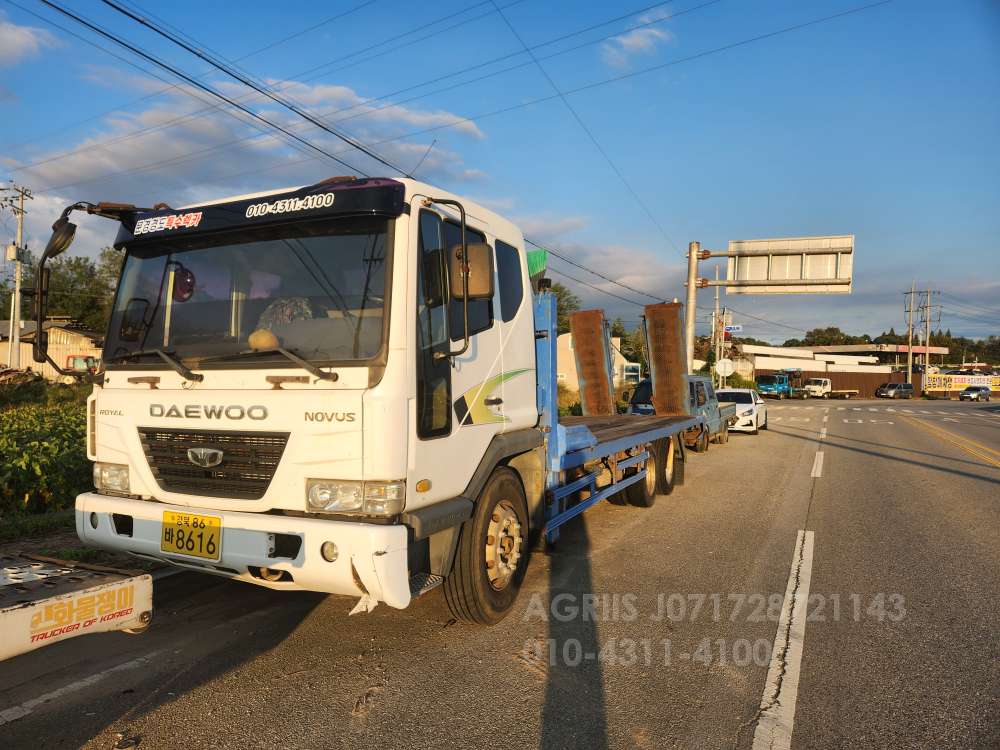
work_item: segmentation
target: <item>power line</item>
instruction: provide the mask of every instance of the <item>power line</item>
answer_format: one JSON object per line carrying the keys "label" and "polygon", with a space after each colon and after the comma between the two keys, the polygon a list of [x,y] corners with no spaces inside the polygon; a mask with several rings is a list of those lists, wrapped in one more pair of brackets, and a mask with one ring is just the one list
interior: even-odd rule
{"label": "power line", "polygon": [[[695,60],[743,46],[765,39],[791,32],[887,4],[893,0],[882,0],[878,2],[861,6],[838,13],[818,18],[729,44],[703,51],[692,55],[587,84],[562,92],[567,95],[588,91],[624,80]],[[376,146],[459,126],[468,123],[478,121],[556,99],[558,95],[554,95],[539,97],[472,116],[455,118],[452,122],[409,132],[395,137],[375,142],[371,145]],[[243,176],[308,161],[308,159],[294,162],[283,161],[272,166],[241,172],[231,176]],[[51,191],[62,188],[45,187],[35,192]],[[163,166],[181,160],[186,157],[178,157],[174,160],[168,160]]]}
{"label": "power line", "polygon": [[530,57],[541,73],[580,127],[626,188],[667,241],[678,251],[680,250],[676,242],[670,237],[617,165],[604,148],[548,72],[525,42],[514,26],[500,8],[495,0],[491,0],[498,13],[508,28]]}
{"label": "power line", "polygon": [[[157,97],[174,90],[189,94],[179,85],[107,49],[53,21],[20,5],[12,0],[5,0],[10,4],[42,21],[95,48],[169,85],[164,88],[133,100],[113,108],[75,122],[50,132],[42,137],[7,146],[11,151],[55,134],[61,133],[113,113],[123,111],[128,107]],[[308,33],[316,29],[352,14],[376,2],[376,0],[366,0],[360,4],[283,37],[254,50],[236,59],[235,62],[241,62]],[[117,142],[119,137],[68,152],[64,156]],[[20,165],[14,169],[24,169],[53,160],[47,159],[33,164]],[[202,113],[221,108],[222,105],[215,104],[198,111]],[[161,129],[162,125],[134,131],[138,133]],[[206,77],[208,71],[197,76],[201,78]],[[178,118],[172,122],[189,117]],[[198,96],[199,101],[205,101]]]}
{"label": "power line", "polygon": [[[125,134],[67,151],[36,162],[18,165],[14,170],[24,170],[98,147],[102,147],[173,127],[214,109],[219,109],[222,105],[213,105],[150,127],[140,128]],[[396,91],[343,107],[322,112],[318,116],[326,118],[396,96],[503,60],[523,54],[523,50],[504,55],[403,88]],[[434,95],[447,92],[530,65],[535,64],[530,60],[524,62],[399,101],[387,103],[379,107],[374,107],[334,121],[338,124],[361,117],[368,116],[392,107],[396,107]],[[608,35],[538,58],[544,60],[564,55],[634,30],[649,27],[722,1],[712,0],[702,4],[653,21],[632,25]],[[675,0],[669,0],[560,36],[530,47],[532,50],[545,47],[648,10],[670,4]],[[423,37],[422,40],[481,18],[488,14],[484,14]],[[226,143],[243,142],[256,136],[251,136]],[[516,0],[503,7],[509,8],[524,0]],[[256,97],[250,95],[241,101],[249,101]],[[296,79],[303,77],[301,73],[290,77]],[[33,14],[42,20],[48,22],[44,17]],[[160,95],[165,89],[149,96]],[[397,47],[385,52],[396,51]],[[302,82],[310,80],[307,76]]]}
{"label": "power line", "polygon": [[581,279],[575,277],[561,270],[549,267],[549,270],[572,281],[633,305],[644,307],[643,303],[628,299],[615,293],[604,289]]}
{"label": "power line", "polygon": [[[347,134],[330,127],[306,111],[301,109],[291,102],[280,96],[212,56],[200,50],[143,17],[126,8],[114,0],[101,0],[108,6],[206,62],[225,74],[263,95],[324,131],[355,148],[381,164],[401,174],[406,174],[402,168],[398,167],[356,139]],[[48,4],[49,0],[42,0]]]}
{"label": "power line", "polygon": [[147,53],[137,47],[49,0],[39,0],[43,3],[140,57],[166,70],[209,94],[218,98],[257,120],[303,144],[349,169],[353,172],[368,176],[367,174],[315,144],[258,114],[205,84],[201,83],[191,76]]}
{"label": "power line", "polygon": [[604,280],[636,294],[652,299],[658,302],[664,301],[663,298],[648,293],[618,281],[602,273],[580,263],[553,249],[547,245],[543,246],[525,236],[525,241],[537,248],[547,252],[567,263],[601,278]]}

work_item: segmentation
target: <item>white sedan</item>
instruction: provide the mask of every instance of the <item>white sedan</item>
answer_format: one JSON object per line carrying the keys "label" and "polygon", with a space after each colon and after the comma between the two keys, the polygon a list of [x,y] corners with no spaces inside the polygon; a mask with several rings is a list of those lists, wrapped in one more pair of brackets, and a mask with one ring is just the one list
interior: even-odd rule
{"label": "white sedan", "polygon": [[737,412],[737,421],[729,427],[730,431],[749,432],[756,435],[760,429],[767,429],[767,405],[757,391],[753,389],[732,388],[719,390],[716,394],[719,402],[732,402],[736,404]]}

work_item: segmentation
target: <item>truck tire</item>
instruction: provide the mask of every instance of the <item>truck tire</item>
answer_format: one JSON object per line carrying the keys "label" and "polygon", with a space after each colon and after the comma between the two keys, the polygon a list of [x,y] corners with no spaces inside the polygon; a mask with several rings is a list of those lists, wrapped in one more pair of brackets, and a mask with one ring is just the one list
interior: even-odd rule
{"label": "truck tire", "polygon": [[480,494],[471,517],[462,527],[452,568],[443,585],[446,600],[453,615],[460,620],[486,625],[497,624],[508,614],[516,599],[527,568],[528,540],[528,525],[527,506],[523,488],[517,473],[506,467],[499,467],[493,472]]}
{"label": "truck tire", "polygon": [[707,429],[702,431],[693,447],[694,452],[699,453],[705,453],[708,451],[711,437]]}
{"label": "truck tire", "polygon": [[627,501],[631,506],[648,508],[654,505],[659,484],[660,468],[659,454],[654,443],[647,443],[644,449],[650,454],[645,467],[647,472],[644,479],[625,488],[624,494]]}
{"label": "truck tire", "polygon": [[724,444],[728,443],[729,439],[729,427],[728,423],[724,423],[721,430],[717,434],[717,442],[720,444]]}
{"label": "truck tire", "polygon": [[658,467],[657,472],[657,483],[656,494],[666,496],[671,494],[676,483],[678,466],[681,463],[677,456],[677,451],[673,438],[659,440],[656,447]]}

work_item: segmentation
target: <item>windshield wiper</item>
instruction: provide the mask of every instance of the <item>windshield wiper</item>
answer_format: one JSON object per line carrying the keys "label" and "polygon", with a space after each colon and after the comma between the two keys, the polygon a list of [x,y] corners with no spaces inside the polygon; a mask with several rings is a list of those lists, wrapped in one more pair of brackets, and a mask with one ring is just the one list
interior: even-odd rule
{"label": "windshield wiper", "polygon": [[111,362],[136,358],[146,355],[156,355],[183,377],[188,380],[199,382],[203,380],[204,376],[194,372],[173,355],[173,352],[167,352],[161,349],[141,349],[114,356],[106,360]]}
{"label": "windshield wiper", "polygon": [[203,362],[218,361],[233,358],[238,358],[253,355],[266,354],[272,352],[276,352],[298,365],[317,378],[334,382],[340,377],[336,372],[326,372],[291,350],[279,347],[260,350],[247,350],[235,353],[199,360]]}

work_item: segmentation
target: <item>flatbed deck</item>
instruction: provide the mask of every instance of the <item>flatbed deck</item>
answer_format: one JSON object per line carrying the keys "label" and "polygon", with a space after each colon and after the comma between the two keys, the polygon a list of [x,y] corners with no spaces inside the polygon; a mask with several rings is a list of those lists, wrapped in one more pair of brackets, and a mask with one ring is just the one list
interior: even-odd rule
{"label": "flatbed deck", "polygon": [[578,416],[560,417],[559,424],[565,431],[565,445],[561,447],[560,468],[565,469],[574,468],[596,459],[674,435],[704,423],[701,416],[610,415],[606,416]]}

